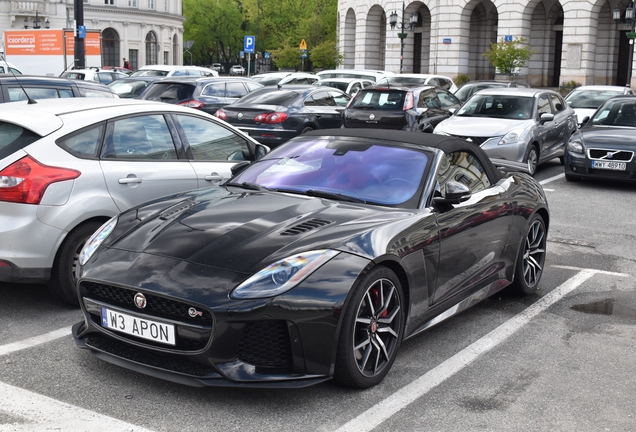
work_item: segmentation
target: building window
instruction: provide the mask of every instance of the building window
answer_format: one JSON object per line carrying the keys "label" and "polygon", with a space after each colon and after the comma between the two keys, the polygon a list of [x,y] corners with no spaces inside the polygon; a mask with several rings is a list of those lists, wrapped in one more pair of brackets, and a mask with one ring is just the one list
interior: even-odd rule
{"label": "building window", "polygon": [[131,65],[131,69],[134,71],[138,69],[138,50],[136,49],[129,49],[129,55],[128,59]]}
{"label": "building window", "polygon": [[155,33],[151,31],[147,35],[145,40],[146,56],[146,65],[154,65],[158,64],[158,50],[157,37]]}
{"label": "building window", "polygon": [[169,63],[169,51],[164,51],[163,54],[163,63],[164,65],[168,65]]}
{"label": "building window", "polygon": [[164,0],[164,11],[167,12],[169,11],[169,0]]}
{"label": "building window", "polygon": [[172,47],[173,55],[173,65],[176,65],[180,63],[178,63],[177,54],[179,51],[178,38],[176,34],[173,37],[173,49]]}
{"label": "building window", "polygon": [[138,0],[128,0],[128,7],[134,8],[138,8],[137,1]]}
{"label": "building window", "polygon": [[123,60],[120,56],[120,39],[118,34],[113,28],[108,28],[102,31],[101,43],[102,47],[102,65],[107,66],[119,66],[123,65]]}
{"label": "building window", "polygon": [[107,5],[114,5],[114,0],[104,0],[104,4]]}
{"label": "building window", "polygon": [[155,9],[155,0],[148,0],[147,6],[148,4],[148,9],[153,10]]}

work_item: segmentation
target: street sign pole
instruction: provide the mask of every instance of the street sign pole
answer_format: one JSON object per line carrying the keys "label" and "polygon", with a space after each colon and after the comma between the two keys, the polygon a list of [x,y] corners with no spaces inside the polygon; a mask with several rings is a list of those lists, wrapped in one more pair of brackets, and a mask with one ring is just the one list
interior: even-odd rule
{"label": "street sign pole", "polygon": [[251,77],[250,76],[251,64],[251,53],[247,53],[248,57],[248,63],[247,74],[247,78]]}

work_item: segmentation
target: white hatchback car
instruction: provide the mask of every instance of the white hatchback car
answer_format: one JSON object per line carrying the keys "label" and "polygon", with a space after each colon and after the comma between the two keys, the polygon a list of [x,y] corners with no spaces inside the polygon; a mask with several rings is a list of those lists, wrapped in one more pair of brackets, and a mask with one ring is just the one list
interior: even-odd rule
{"label": "white hatchback car", "polygon": [[0,104],[0,229],[0,282],[49,282],[50,291],[69,304],[78,304],[74,270],[80,250],[88,238],[105,222],[118,213],[144,202],[169,194],[218,184],[231,177],[231,169],[238,161],[254,161],[267,153],[268,149],[226,123],[199,111],[171,104],[127,99],[93,99],[77,98],[40,100],[35,104],[20,102]]}
{"label": "white hatchback car", "polygon": [[98,68],[89,68],[85,69],[72,69],[64,72],[59,76],[63,78],[97,82],[106,85],[118,79],[124,78],[128,76],[127,74],[110,69],[106,70]]}

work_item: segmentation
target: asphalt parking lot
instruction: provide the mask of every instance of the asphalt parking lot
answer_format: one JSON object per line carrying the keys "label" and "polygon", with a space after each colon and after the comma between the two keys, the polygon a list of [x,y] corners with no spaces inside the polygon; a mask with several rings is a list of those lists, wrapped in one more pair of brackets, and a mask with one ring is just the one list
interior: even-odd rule
{"label": "asphalt parking lot", "polygon": [[636,431],[636,361],[636,221],[632,215],[636,205],[636,186],[604,182],[567,183],[557,160],[541,167],[535,177],[542,182],[550,204],[551,218],[546,265],[539,292],[524,299],[501,292],[471,309],[405,342],[389,375],[379,386],[363,391],[346,389],[327,383],[305,389],[287,390],[224,388],[192,388],[155,379],[107,364],[76,348],[70,334],[71,325],[81,320],[81,313],[54,300],[43,285],[0,284],[0,431],[146,431],[234,431],[578,431]]}

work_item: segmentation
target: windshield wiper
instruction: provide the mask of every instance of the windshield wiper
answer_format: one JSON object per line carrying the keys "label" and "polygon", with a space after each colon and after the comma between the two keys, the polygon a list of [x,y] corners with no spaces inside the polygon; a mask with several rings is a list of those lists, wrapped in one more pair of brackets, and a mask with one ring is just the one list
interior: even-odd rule
{"label": "windshield wiper", "polygon": [[305,192],[306,195],[311,196],[325,198],[329,199],[333,199],[350,202],[361,203],[366,203],[366,201],[361,199],[349,196],[339,193],[334,193],[325,191],[315,190],[310,189]]}
{"label": "windshield wiper", "polygon": [[266,190],[270,190],[272,189],[257,184],[255,183],[247,182],[243,182],[241,183],[227,183],[226,186],[233,186],[240,187],[246,189],[259,191]]}

